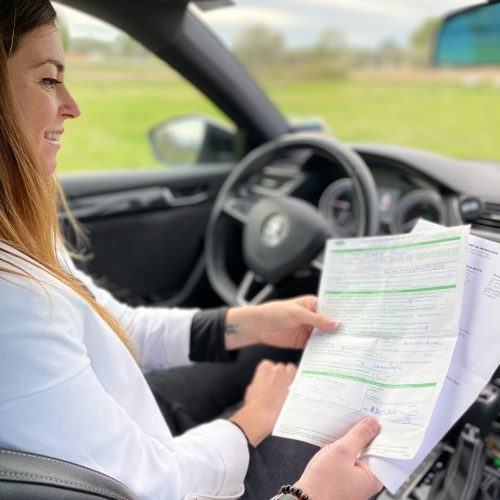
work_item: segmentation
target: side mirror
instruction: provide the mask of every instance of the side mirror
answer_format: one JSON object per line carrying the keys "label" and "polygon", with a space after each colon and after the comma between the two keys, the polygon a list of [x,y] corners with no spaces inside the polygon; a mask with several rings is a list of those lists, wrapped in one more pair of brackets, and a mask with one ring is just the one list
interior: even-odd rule
{"label": "side mirror", "polygon": [[327,135],[331,135],[328,127],[324,121],[320,118],[296,118],[290,117],[289,122],[291,123],[290,132],[298,132],[315,133]]}
{"label": "side mirror", "polygon": [[196,115],[190,115],[170,119],[155,126],[149,132],[149,138],[155,157],[164,164],[191,164],[225,162],[236,161],[236,134],[234,130],[210,118]]}
{"label": "side mirror", "polygon": [[488,3],[474,6],[454,13],[445,18],[439,30],[434,53],[434,61],[439,65],[487,65],[500,63],[500,3]]}

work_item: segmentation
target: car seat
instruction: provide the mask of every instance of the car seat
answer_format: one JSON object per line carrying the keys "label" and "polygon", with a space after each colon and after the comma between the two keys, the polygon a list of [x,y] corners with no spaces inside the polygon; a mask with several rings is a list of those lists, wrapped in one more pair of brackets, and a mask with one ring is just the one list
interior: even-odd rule
{"label": "car seat", "polygon": [[0,448],[0,499],[5,500],[92,500],[100,499],[121,500],[137,500],[136,496],[123,484],[107,475],[76,464],[51,457],[15,450]]}

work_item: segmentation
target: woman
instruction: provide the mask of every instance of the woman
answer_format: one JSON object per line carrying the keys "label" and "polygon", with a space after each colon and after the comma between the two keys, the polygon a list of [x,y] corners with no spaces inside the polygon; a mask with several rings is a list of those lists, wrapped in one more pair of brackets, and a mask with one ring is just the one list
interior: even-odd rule
{"label": "woman", "polygon": [[[257,453],[260,443],[269,436],[295,373],[294,366],[264,361],[257,369],[240,408],[227,420],[221,419],[193,428],[173,439],[140,368],[161,369],[189,363],[194,359],[221,359],[225,352],[261,342],[280,347],[302,348],[313,326],[332,331],[336,323],[315,313],[314,297],[306,297],[249,308],[236,308],[217,312],[132,308],[119,303],[74,267],[63,246],[57,223],[56,204],[59,189],[54,174],[65,120],[78,117],[81,112],[64,85],[64,54],[55,23],[55,13],[48,0],[0,0],[0,372],[4,381],[0,387],[0,445],[55,456],[100,470],[123,482],[142,499],[237,498],[243,494],[246,475],[247,496],[260,494],[259,483],[267,483],[261,474],[277,478],[287,468],[278,463],[269,470],[268,461]],[[376,492],[381,485],[356,457],[379,430],[375,421],[363,421],[336,444],[325,448],[314,457],[298,483],[313,499],[342,498],[363,498]],[[307,451],[295,461],[305,464]]]}

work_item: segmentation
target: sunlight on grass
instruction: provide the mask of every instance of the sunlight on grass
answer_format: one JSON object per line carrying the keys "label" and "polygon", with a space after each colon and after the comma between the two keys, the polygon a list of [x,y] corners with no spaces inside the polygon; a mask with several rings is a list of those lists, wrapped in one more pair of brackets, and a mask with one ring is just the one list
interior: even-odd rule
{"label": "sunlight on grass", "polygon": [[[455,157],[494,160],[500,159],[500,89],[492,82],[470,86],[461,81],[442,81],[352,78],[344,81],[284,82],[264,83],[265,90],[285,115],[321,118],[337,138],[346,142],[378,142],[425,149]],[[224,119],[220,112],[202,95],[163,66],[158,64],[147,64],[142,67],[105,67],[72,63],[67,81],[82,110],[82,117],[67,124],[59,161],[59,172],[150,167],[163,167],[153,157],[147,138],[147,131],[157,123],[175,116],[198,113]]]}
{"label": "sunlight on grass", "polygon": [[463,158],[494,160],[500,159],[500,147],[497,134],[500,130],[500,89],[490,85],[469,88],[457,83],[439,82],[385,82],[348,81],[334,84],[323,82],[288,84],[284,86],[269,86],[267,89],[272,99],[279,103],[283,113],[311,114],[322,118],[329,126],[333,134],[343,142],[377,142],[426,149],[443,154]]}

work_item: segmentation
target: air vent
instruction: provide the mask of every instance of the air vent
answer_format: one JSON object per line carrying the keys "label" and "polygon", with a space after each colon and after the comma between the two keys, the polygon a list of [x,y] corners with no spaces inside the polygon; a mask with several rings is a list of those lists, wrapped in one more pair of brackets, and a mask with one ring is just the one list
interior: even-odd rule
{"label": "air vent", "polygon": [[473,227],[478,229],[491,230],[500,230],[500,203],[486,202],[484,211],[474,220],[472,222]]}

